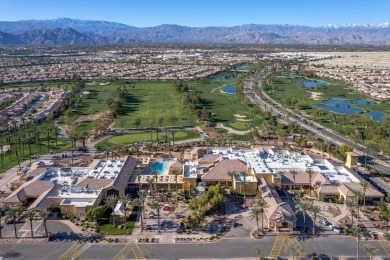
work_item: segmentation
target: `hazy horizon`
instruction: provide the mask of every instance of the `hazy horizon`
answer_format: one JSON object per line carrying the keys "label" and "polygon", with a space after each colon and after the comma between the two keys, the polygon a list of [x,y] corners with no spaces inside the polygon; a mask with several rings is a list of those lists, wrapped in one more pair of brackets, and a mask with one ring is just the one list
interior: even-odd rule
{"label": "hazy horizon", "polygon": [[96,0],[60,0],[56,1],[44,0],[2,0],[2,21],[39,20],[48,20],[62,18],[99,21],[109,21],[139,27],[152,27],[164,24],[173,24],[190,27],[227,26],[225,27],[253,24],[277,25],[284,24],[317,27],[329,25],[357,24],[361,25],[368,24],[383,24],[389,20],[387,11],[390,7],[390,1],[382,0],[367,1],[359,0],[353,2],[332,0],[315,2],[307,0],[290,1],[286,0],[274,1],[266,1],[246,0],[239,3],[235,1],[223,0],[208,1],[204,0],[194,0],[180,1],[176,0],[166,1],[157,0],[137,1],[126,1],[116,0],[112,1]]}

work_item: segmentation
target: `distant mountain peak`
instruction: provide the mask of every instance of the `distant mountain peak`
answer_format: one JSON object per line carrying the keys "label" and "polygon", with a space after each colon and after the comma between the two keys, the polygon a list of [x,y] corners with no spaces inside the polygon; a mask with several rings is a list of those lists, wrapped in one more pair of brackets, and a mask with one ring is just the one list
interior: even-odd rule
{"label": "distant mountain peak", "polygon": [[104,44],[160,42],[165,43],[233,43],[266,44],[313,44],[336,45],[390,45],[389,22],[375,25],[367,24],[360,25],[356,24],[327,25],[320,27],[313,27],[301,25],[281,24],[247,24],[239,26],[224,26],[192,27],[173,24],[163,24],[158,26],[141,28],[115,22],[83,20],[67,18],[60,18],[49,20],[32,20],[9,22],[0,22],[0,44]]}
{"label": "distant mountain peak", "polygon": [[336,28],[334,29],[341,28],[388,28],[390,27],[390,23],[388,22],[383,22],[385,23],[377,24],[355,24],[351,23],[343,24],[335,25],[337,24],[328,24],[322,27],[325,28]]}

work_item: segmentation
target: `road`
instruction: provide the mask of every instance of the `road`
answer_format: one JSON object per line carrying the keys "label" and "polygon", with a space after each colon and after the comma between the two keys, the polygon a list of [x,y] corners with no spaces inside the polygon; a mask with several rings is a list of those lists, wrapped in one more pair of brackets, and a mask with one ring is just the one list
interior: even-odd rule
{"label": "road", "polygon": [[[263,256],[269,256],[274,246],[276,236],[267,236],[259,240],[248,238],[223,239],[215,243],[183,244],[138,244],[140,250],[144,258],[151,259],[176,259],[217,258],[221,259],[244,258]],[[356,241],[354,238],[342,235],[334,235],[325,237],[313,238],[308,236],[296,237],[296,241],[301,245],[303,251],[310,253],[322,254],[329,257],[347,256],[352,260],[356,255]],[[68,241],[66,242],[52,242],[41,244],[0,244],[0,249],[8,258],[19,259],[58,259],[70,248],[75,245],[76,241]],[[76,252],[81,259],[112,259],[124,248],[125,244],[107,244],[85,243],[80,245]],[[360,246],[360,254],[363,258],[367,256],[363,249],[363,244],[369,243],[379,249],[376,255],[385,259],[389,258],[387,246],[382,246],[383,241],[361,241]],[[281,257],[285,257],[289,255],[288,246],[289,242],[287,237],[279,253]],[[131,251],[126,255],[126,259],[136,259],[136,257]]]}
{"label": "road", "polygon": [[[275,118],[285,124],[296,123],[324,139],[330,142],[340,145],[345,144],[353,148],[355,152],[361,155],[365,155],[366,147],[343,137],[331,130],[315,122],[296,114],[289,109],[285,108],[268,96],[265,92],[258,88],[254,88],[253,86],[258,86],[261,79],[259,75],[257,77],[246,80],[244,86],[244,90],[246,94],[252,101],[263,109],[270,111]],[[374,166],[371,162],[371,166],[384,173],[390,173],[390,167],[386,163],[389,159],[381,154],[375,152],[370,155],[375,156],[378,161]],[[254,93],[252,89],[256,89]]]}

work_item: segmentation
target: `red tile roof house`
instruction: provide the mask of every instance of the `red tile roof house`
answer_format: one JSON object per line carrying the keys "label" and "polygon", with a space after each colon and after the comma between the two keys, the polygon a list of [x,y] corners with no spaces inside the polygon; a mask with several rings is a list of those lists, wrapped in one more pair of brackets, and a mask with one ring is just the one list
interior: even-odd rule
{"label": "red tile roof house", "polygon": [[[119,196],[123,195],[128,184],[129,179],[136,165],[136,159],[132,157],[128,157],[123,160],[95,160],[89,167],[79,168],[38,168],[27,173],[26,181],[19,183],[19,187],[3,201],[3,204],[13,207],[19,207],[27,209],[42,211],[48,207],[54,207],[61,206],[61,212],[64,214],[70,214],[82,218],[89,209],[97,206],[108,196],[114,195]],[[75,180],[75,184],[69,184]]]}

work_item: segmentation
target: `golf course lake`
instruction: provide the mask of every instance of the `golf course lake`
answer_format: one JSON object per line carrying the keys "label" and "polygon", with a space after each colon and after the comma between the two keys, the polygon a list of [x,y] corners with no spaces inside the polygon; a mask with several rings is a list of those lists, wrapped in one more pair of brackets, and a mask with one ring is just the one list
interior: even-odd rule
{"label": "golf course lake", "polygon": [[290,73],[289,78],[290,78],[301,82],[305,88],[314,88],[318,86],[330,86],[333,84],[320,80],[312,80],[306,79],[302,77],[291,74]]}
{"label": "golf course lake", "polygon": [[224,92],[231,94],[235,94],[236,93],[236,89],[235,85],[228,85],[224,87]]}
{"label": "golf course lake", "polygon": [[[355,114],[364,112],[364,109],[357,107],[351,106],[354,105],[367,105],[375,107],[376,103],[372,101],[362,99],[356,100],[349,100],[334,98],[332,98],[327,100],[322,104],[315,104],[312,106],[316,107],[326,109],[332,112],[342,114]],[[384,113],[376,111],[367,111],[369,112],[365,112],[370,115],[371,118],[375,121],[382,122],[382,117]]]}
{"label": "golf course lake", "polygon": [[223,81],[236,78],[238,75],[230,74],[232,75],[225,75],[217,78],[216,80],[219,81]]}

